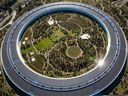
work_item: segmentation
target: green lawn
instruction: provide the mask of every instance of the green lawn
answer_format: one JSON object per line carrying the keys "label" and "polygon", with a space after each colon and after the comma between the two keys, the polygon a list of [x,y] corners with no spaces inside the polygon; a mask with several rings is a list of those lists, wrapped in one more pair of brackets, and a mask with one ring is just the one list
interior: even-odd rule
{"label": "green lawn", "polygon": [[54,30],[53,35],[52,33],[50,37],[51,39],[51,40],[55,42],[59,40],[61,38],[65,36],[60,30],[61,29],[56,29],[58,30]]}
{"label": "green lawn", "polygon": [[40,39],[42,40],[35,45],[35,46],[38,50],[43,49],[49,48],[49,47],[53,46],[54,43],[50,40],[52,39],[50,39],[47,37],[48,38]]}
{"label": "green lawn", "polygon": [[25,49],[26,50],[22,49],[21,48],[21,53],[24,54],[26,54],[30,52],[34,51],[34,49],[32,45],[29,45],[31,46]]}
{"label": "green lawn", "polygon": [[[27,38],[28,36],[28,41],[32,42],[31,41],[32,30],[31,27],[27,29],[25,33],[23,33],[21,40],[21,42],[23,42],[26,36]],[[30,47],[29,47],[24,50],[25,49],[21,49],[22,54],[24,54],[28,53],[32,51],[34,51],[34,49],[32,45],[30,43]]]}
{"label": "green lawn", "polygon": [[[61,29],[55,29],[57,30],[53,30],[53,34],[50,35],[50,38],[48,37],[41,39],[39,43],[38,41],[38,43],[33,46],[35,46],[37,50],[46,49],[52,47],[56,41],[57,41],[61,38],[65,36],[60,30]],[[21,50],[22,54],[24,54],[28,53],[32,51],[34,51],[34,49],[31,43],[30,47],[26,48],[25,50],[23,49]],[[23,34],[23,37],[20,39],[23,40],[24,36]]]}
{"label": "green lawn", "polygon": [[89,61],[94,61],[95,59],[95,57],[89,57]]}
{"label": "green lawn", "polygon": [[68,36],[74,37],[75,35],[76,34],[71,31],[69,31],[68,34]]}

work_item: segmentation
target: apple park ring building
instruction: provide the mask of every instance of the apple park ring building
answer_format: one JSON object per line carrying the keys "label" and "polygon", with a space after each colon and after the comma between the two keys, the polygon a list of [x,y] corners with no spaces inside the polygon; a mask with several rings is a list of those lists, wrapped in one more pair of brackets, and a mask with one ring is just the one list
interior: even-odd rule
{"label": "apple park ring building", "polygon": [[[35,8],[30,11],[26,13],[14,22],[14,23],[9,30],[4,39],[2,46],[2,54],[1,58],[3,66],[2,67],[6,78],[9,79],[12,84],[18,89],[22,92],[27,95],[42,96],[80,96],[93,95],[97,94],[105,89],[111,84],[114,82],[114,81],[119,75],[123,69],[126,62],[127,54],[127,44],[125,36],[122,30],[112,17],[109,16],[109,15],[102,11],[92,6],[76,2],[56,2],[54,3],[48,4]],[[56,13],[58,12],[73,12],[88,16],[90,17],[99,23],[105,31],[107,35],[108,45],[106,54],[102,61],[102,65],[100,64],[98,65],[92,70],[87,73],[77,77],[73,78],[62,79],[49,78],[45,76],[41,75],[27,67],[22,58],[20,50],[20,41],[21,37],[25,30],[33,21],[41,16],[47,15],[52,13]]]}

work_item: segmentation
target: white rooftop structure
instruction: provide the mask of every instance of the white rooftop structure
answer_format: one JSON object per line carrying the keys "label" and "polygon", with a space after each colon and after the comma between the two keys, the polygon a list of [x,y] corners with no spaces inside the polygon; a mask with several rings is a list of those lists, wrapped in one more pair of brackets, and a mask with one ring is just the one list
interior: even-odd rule
{"label": "white rooftop structure", "polygon": [[27,43],[24,41],[21,43],[24,45]]}
{"label": "white rooftop structure", "polygon": [[30,52],[30,55],[34,55],[34,52]]}
{"label": "white rooftop structure", "polygon": [[33,56],[31,59],[32,63],[33,62],[36,60]]}
{"label": "white rooftop structure", "polygon": [[49,25],[53,25],[54,23],[54,19],[50,18],[49,19],[47,22]]}
{"label": "white rooftop structure", "polygon": [[90,37],[90,35],[88,34],[84,34],[79,37],[82,39],[89,39]]}
{"label": "white rooftop structure", "polygon": [[25,37],[25,40],[28,40],[28,37]]}

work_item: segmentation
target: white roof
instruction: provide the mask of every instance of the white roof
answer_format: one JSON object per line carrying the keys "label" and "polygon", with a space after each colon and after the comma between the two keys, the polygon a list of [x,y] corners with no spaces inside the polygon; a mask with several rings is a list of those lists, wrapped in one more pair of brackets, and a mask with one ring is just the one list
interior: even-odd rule
{"label": "white roof", "polygon": [[82,39],[89,39],[90,37],[90,35],[88,34],[84,34],[79,37]]}
{"label": "white roof", "polygon": [[25,40],[28,40],[28,37],[25,37]]}
{"label": "white roof", "polygon": [[36,60],[33,56],[31,59],[32,62]]}
{"label": "white roof", "polygon": [[24,41],[22,43],[24,46],[26,42]]}
{"label": "white roof", "polygon": [[53,25],[54,24],[54,20],[51,18],[50,18],[47,23],[50,25]]}

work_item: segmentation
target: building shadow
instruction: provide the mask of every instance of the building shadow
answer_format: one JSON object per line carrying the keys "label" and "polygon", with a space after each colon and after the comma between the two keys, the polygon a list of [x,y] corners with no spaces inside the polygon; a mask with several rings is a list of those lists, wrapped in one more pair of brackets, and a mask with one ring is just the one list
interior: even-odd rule
{"label": "building shadow", "polygon": [[121,80],[123,77],[127,66],[127,62],[126,62],[124,67],[120,74],[119,75],[114,81],[114,82],[101,92],[94,96],[99,96],[102,95],[100,96],[105,95],[109,95],[113,90],[121,81]]}
{"label": "building shadow", "polygon": [[12,89],[14,89],[15,92],[20,96],[30,96],[28,95],[24,92],[20,90],[17,86],[15,86],[5,73],[3,69],[2,67],[2,69],[3,73],[8,83]]}

